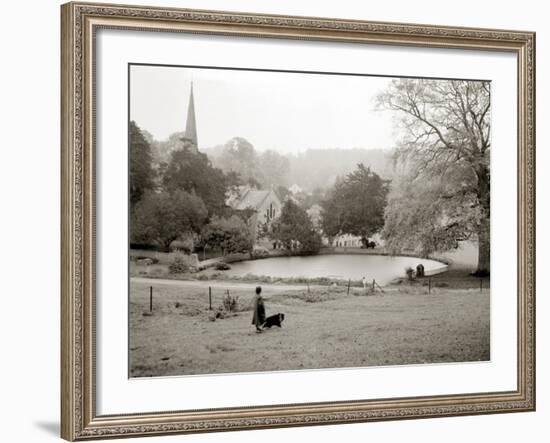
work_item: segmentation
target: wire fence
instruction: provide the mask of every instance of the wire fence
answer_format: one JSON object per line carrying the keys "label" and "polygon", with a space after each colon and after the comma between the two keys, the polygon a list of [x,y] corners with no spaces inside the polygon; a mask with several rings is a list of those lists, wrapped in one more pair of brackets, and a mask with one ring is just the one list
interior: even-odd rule
{"label": "wire fence", "polygon": [[[341,295],[369,295],[384,294],[400,288],[414,289],[416,293],[430,294],[435,293],[441,294],[441,290],[450,289],[476,290],[480,293],[490,290],[490,279],[470,277],[445,279],[437,275],[435,276],[400,280],[401,284],[394,283],[388,286],[380,285],[375,279],[358,282],[351,279],[347,281],[334,282],[329,285],[310,284],[298,285],[293,290],[304,291],[309,295],[314,295],[315,290],[322,289],[339,288]],[[231,300],[238,299],[239,295],[232,294],[232,289],[218,285],[205,287],[204,307],[211,311],[215,310],[216,303],[220,304],[231,303]],[[155,302],[155,296],[161,288],[155,289],[152,284],[148,288],[148,302],[143,315],[152,315],[156,307],[159,307],[158,298]],[[277,285],[269,285],[272,290]],[[287,290],[281,286],[281,291]],[[261,286],[262,282],[257,284]]]}

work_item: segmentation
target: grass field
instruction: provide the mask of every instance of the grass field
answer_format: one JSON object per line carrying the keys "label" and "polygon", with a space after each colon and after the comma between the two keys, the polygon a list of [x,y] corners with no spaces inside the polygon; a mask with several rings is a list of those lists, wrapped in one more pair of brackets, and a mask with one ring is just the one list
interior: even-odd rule
{"label": "grass field", "polygon": [[[179,286],[178,282],[140,281],[132,280],[130,294],[130,373],[132,377],[328,368],[475,361],[484,361],[490,358],[489,290],[485,289],[436,287],[428,295],[426,286],[403,284],[384,288],[384,292],[367,295],[363,289],[352,288],[349,296],[345,287],[312,286],[310,290],[287,286],[263,285],[267,315],[283,312],[287,316],[281,329],[275,327],[258,335],[251,324],[252,311],[250,306],[256,284],[221,282],[185,282],[185,286]],[[220,305],[226,287],[230,287],[230,294],[239,297],[239,312],[211,322],[212,312],[208,310],[208,285],[213,285],[213,309]],[[149,316],[149,286],[154,286],[153,314]]]}

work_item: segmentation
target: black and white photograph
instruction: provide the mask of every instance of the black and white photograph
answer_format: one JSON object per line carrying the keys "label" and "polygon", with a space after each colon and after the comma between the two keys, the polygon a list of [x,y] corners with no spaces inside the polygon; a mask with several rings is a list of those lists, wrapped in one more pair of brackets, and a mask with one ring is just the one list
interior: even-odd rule
{"label": "black and white photograph", "polygon": [[387,443],[540,443],[548,432],[550,373],[550,301],[544,272],[550,262],[550,206],[548,202],[550,151],[550,81],[550,31],[546,3],[527,0],[515,5],[467,0],[452,5],[433,0],[379,2],[280,0],[131,0],[28,0],[3,4],[1,101],[4,157],[0,163],[2,246],[2,441],[29,443],[125,440],[149,442],[238,443],[363,443],[367,439]]}
{"label": "black and white photograph", "polygon": [[491,360],[490,308],[491,82],[483,79],[425,78],[379,76],[341,72],[307,72],[144,64],[129,64],[128,108],[129,172],[128,182],[129,374],[130,378],[474,362]]}

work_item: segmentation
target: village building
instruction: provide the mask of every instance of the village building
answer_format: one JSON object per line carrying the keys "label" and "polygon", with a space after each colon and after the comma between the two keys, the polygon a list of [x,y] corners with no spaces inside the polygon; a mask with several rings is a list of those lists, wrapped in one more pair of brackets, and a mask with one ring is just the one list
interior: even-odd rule
{"label": "village building", "polygon": [[349,234],[342,234],[337,236],[332,239],[332,247],[348,248],[346,247],[355,248],[361,248],[362,244],[361,237]]}
{"label": "village building", "polygon": [[256,246],[260,246],[272,249],[277,246],[264,234],[271,224],[281,213],[282,207],[282,203],[273,189],[267,190],[262,190],[254,189],[248,186],[240,186],[238,190],[231,194],[227,200],[227,204],[235,210],[244,211],[250,211],[251,214],[248,219],[248,224]]}
{"label": "village building", "polygon": [[[362,237],[349,234],[341,234],[331,239],[333,243],[329,243],[330,246],[340,248],[364,248],[365,246],[362,241]],[[385,242],[384,241],[379,233],[370,236],[368,240],[374,242],[377,247],[383,246]],[[328,238],[327,241],[328,244]]]}

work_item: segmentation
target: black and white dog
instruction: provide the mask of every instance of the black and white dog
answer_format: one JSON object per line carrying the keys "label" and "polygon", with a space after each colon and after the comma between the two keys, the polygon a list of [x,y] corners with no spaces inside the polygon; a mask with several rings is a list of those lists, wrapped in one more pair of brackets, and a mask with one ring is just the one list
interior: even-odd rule
{"label": "black and white dog", "polygon": [[281,325],[285,318],[285,314],[283,313],[280,313],[267,317],[263,325],[263,328],[271,328],[272,326],[276,326],[281,327]]}

